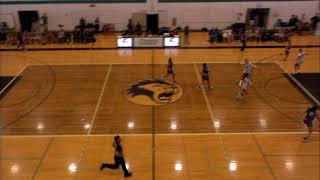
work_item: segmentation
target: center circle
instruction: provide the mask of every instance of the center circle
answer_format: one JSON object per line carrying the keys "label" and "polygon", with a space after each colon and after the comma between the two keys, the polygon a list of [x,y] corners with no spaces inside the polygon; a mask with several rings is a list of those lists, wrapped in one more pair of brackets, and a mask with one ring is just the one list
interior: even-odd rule
{"label": "center circle", "polygon": [[183,90],[179,84],[170,82],[160,79],[148,79],[146,80],[141,80],[130,84],[127,89],[126,88],[125,94],[129,101],[130,101],[136,104],[143,105],[147,105],[151,106],[158,105],[164,105],[172,103],[176,101],[180,98],[181,98],[183,94]]}

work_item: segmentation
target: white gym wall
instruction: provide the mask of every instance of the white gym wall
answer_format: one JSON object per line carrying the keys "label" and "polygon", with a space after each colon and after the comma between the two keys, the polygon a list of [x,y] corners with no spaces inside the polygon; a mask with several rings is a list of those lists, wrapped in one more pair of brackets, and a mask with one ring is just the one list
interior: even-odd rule
{"label": "white gym wall", "polygon": [[[35,4],[0,5],[0,12],[4,14],[13,14],[17,23],[18,28],[19,26],[19,20],[17,15],[17,11],[28,10],[38,10],[40,17],[45,11],[49,18],[49,30],[57,30],[59,24],[63,24],[66,30],[72,30],[76,24],[77,25],[81,16],[85,18],[88,21],[93,21],[95,17],[99,17],[101,23],[114,23],[116,30],[121,30],[125,29],[129,18],[132,18],[132,13],[143,12],[159,12],[159,18],[160,26],[168,26],[171,24],[172,18],[177,18],[177,26],[183,26],[187,24],[193,29],[201,29],[203,26],[208,28],[212,26],[220,28],[224,28],[232,23],[236,22],[238,17],[240,17],[240,22],[244,22],[245,20],[247,8],[270,8],[270,12],[268,24],[269,29],[275,23],[276,19],[281,18],[286,22],[292,14],[296,14],[299,16],[304,12],[308,21],[319,9],[319,1],[284,1],[242,2],[226,2],[204,3],[160,3],[156,0],[147,0],[147,3],[121,3],[95,4],[95,7],[90,7],[90,4]],[[242,17],[238,15],[242,13]]]}

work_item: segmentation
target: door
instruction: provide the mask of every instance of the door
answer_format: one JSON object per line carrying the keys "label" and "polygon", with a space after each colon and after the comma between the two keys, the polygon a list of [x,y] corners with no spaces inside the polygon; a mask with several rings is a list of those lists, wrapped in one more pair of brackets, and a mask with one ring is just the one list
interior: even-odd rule
{"label": "door", "polygon": [[147,31],[149,31],[153,34],[157,34],[158,33],[159,23],[158,14],[148,14],[147,17]]}
{"label": "door", "polygon": [[38,21],[39,19],[38,11],[18,11],[19,18],[20,22],[20,30],[23,32],[28,31],[26,32],[31,32],[32,27],[32,23]]}
{"label": "door", "polygon": [[269,13],[270,9],[268,8],[248,8],[247,10],[246,23],[247,25],[259,27],[266,27],[268,22]]}

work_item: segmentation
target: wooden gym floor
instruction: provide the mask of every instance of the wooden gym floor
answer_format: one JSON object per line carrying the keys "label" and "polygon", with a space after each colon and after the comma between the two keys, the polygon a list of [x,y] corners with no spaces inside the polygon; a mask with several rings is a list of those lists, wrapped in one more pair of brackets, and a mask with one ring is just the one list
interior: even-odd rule
{"label": "wooden gym floor", "polygon": [[[306,130],[302,123],[303,113],[310,104],[299,90],[284,75],[285,71],[292,72],[293,61],[297,48],[285,62],[279,54],[283,49],[268,48],[264,49],[251,49],[241,54],[238,49],[194,49],[140,50],[41,51],[1,52],[1,75],[22,76],[0,102],[1,113],[0,162],[0,179],[123,179],[121,170],[98,170],[100,162],[112,162],[113,158],[112,138],[116,134],[122,134],[127,163],[135,175],[129,179],[145,180],[154,179],[253,179],[319,179],[319,135],[316,131],[309,143],[300,142]],[[123,94],[124,89],[131,83],[138,80],[162,77],[165,71],[165,64],[169,56],[173,57],[178,81],[184,91],[183,97],[175,103],[157,107],[135,105],[128,101]],[[235,83],[242,71],[240,63],[245,57],[258,64],[253,77],[254,86],[250,87],[248,97],[240,102],[234,98],[240,88]],[[320,72],[319,48],[306,48],[307,56],[302,72]],[[199,82],[199,71],[203,62],[208,62],[212,74],[214,90],[196,89]],[[319,123],[315,122],[315,127],[318,132]]]}

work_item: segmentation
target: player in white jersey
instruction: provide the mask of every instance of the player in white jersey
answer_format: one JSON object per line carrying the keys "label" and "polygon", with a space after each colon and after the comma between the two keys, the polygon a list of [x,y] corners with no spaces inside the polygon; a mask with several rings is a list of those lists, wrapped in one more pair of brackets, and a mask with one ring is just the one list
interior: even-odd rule
{"label": "player in white jersey", "polygon": [[240,99],[246,95],[248,94],[247,90],[249,83],[249,75],[247,74],[246,73],[240,82],[239,85],[241,87],[241,91],[239,93],[236,97],[236,98]]}
{"label": "player in white jersey", "polygon": [[240,63],[244,65],[244,68],[243,73],[241,77],[242,80],[246,74],[247,76],[248,74],[248,79],[250,84],[252,84],[252,80],[251,82],[252,76],[253,68],[257,68],[256,67],[254,64],[250,63],[248,59],[245,59],[244,62]]}
{"label": "player in white jersey", "polygon": [[303,49],[301,48],[300,47],[299,52],[295,61],[294,67],[295,69],[295,73],[300,73],[300,68],[304,61],[305,55],[306,55],[308,54],[304,53]]}

